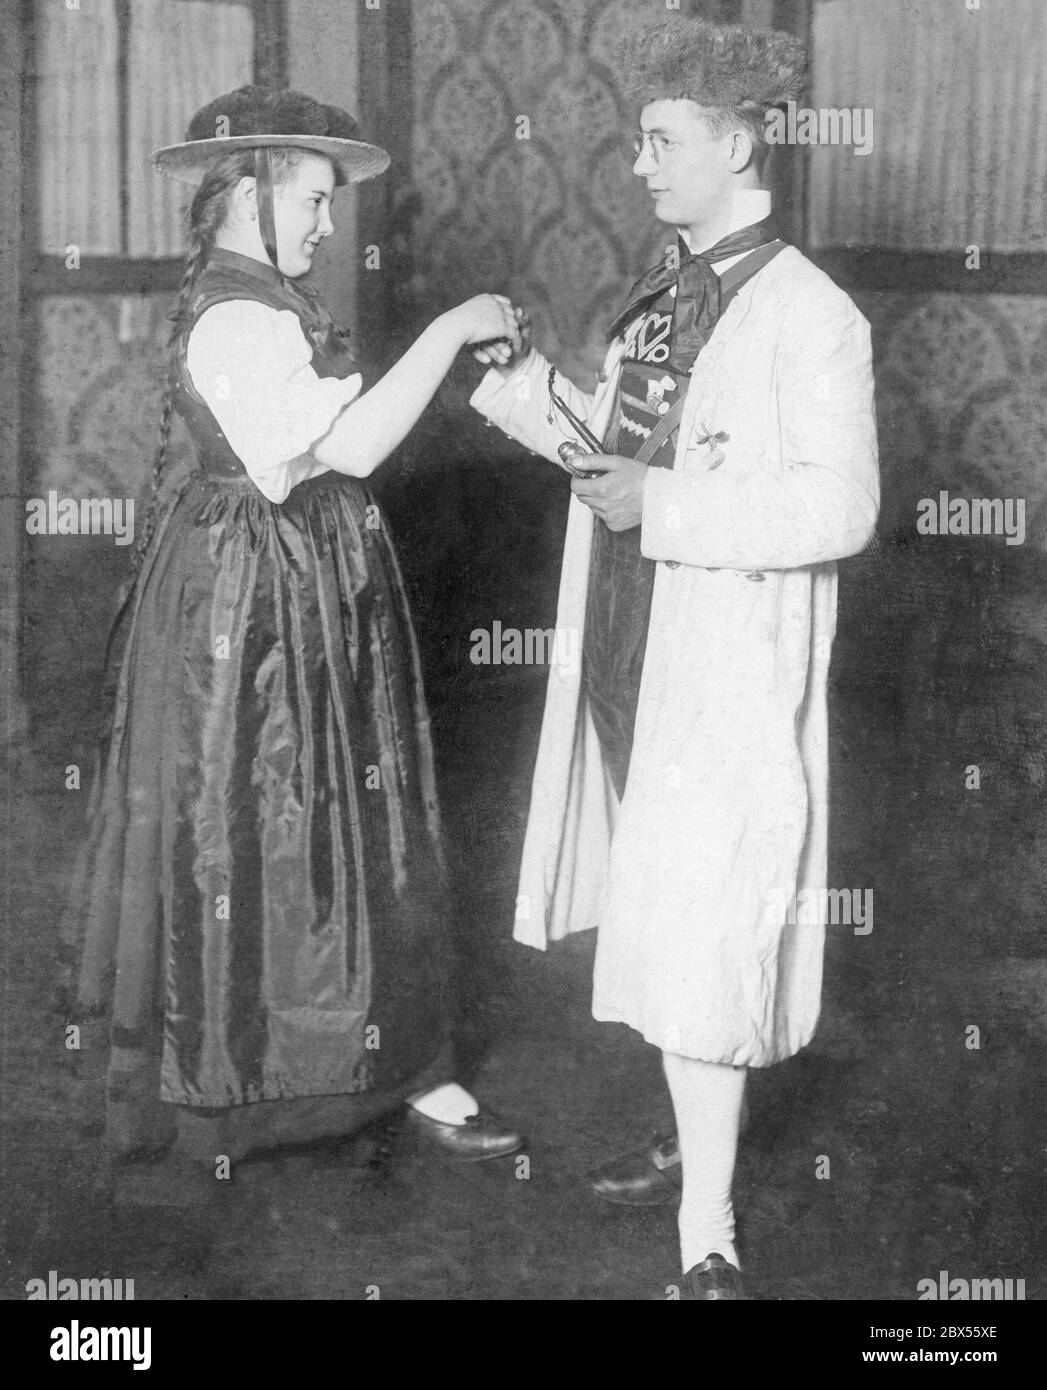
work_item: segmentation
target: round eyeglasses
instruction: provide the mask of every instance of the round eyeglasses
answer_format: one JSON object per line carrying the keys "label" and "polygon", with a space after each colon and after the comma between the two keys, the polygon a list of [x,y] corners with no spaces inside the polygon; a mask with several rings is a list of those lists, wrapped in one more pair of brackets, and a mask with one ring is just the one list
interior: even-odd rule
{"label": "round eyeglasses", "polygon": [[677,149],[679,142],[658,131],[649,132],[638,130],[633,134],[632,147],[635,155],[639,157],[645,146],[649,147],[651,155],[656,164],[660,164],[663,158],[671,154]]}

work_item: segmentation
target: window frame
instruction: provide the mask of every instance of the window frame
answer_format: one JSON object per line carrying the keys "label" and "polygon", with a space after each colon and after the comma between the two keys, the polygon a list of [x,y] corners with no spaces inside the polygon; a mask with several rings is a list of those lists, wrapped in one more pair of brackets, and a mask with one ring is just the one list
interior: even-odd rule
{"label": "window frame", "polygon": [[[24,293],[31,298],[49,295],[103,295],[136,296],[178,291],[184,262],[181,256],[140,257],[117,255],[84,255],[80,259],[73,286],[64,256],[41,252],[39,191],[31,179],[27,179],[21,242],[23,248],[22,285]],[[276,89],[288,86],[287,14],[285,0],[247,0],[254,19],[253,81]],[[120,27],[118,74],[121,94],[120,141],[127,139],[127,98],[126,67],[133,0],[114,0]],[[31,80],[24,82],[22,114],[23,148],[32,166],[37,145],[36,82]],[[25,38],[26,72],[35,73],[36,33],[36,0],[21,0],[22,25]],[[126,190],[123,190],[121,216],[126,225]]]}

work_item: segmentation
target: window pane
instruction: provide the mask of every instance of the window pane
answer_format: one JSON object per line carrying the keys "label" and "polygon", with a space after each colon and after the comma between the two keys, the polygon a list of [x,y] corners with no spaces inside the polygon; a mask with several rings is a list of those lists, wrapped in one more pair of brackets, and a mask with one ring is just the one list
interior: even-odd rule
{"label": "window pane", "polygon": [[154,173],[148,156],[153,149],[180,141],[194,112],[215,97],[252,80],[254,31],[250,4],[210,0],[134,0],[130,33],[128,163],[130,256],[161,256],[182,254],[185,243],[181,212],[192,194],[188,186]]}
{"label": "window pane", "polygon": [[809,150],[809,225],[814,246],[873,245],[921,250],[946,250],[976,244],[985,251],[1047,250],[1047,109],[1039,87],[1047,38],[1047,7],[1042,0],[1011,0],[970,10],[959,0],[931,0],[918,6],[907,0],[816,0],[813,17],[813,75],[811,107],[873,108],[873,151],[865,155],[841,146],[812,146]]}
{"label": "window pane", "polygon": [[83,255],[120,253],[120,179],[119,166],[118,35],[114,0],[99,0],[75,10],[49,1],[35,6],[36,34],[37,107],[41,224],[41,251],[65,255],[67,246],[75,245]]}

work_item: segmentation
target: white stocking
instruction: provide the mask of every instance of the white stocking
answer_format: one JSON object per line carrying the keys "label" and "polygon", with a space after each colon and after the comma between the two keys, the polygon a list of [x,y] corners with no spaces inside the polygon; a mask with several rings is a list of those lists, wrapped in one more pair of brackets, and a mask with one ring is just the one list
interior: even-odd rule
{"label": "white stocking", "polygon": [[679,1227],[683,1273],[713,1253],[719,1253],[729,1262],[740,1268],[735,1243],[735,1227],[731,1193],[746,1075],[746,1068],[706,1062],[663,1052],[663,1064],[674,1108],[682,1161],[683,1194],[679,1214]]}
{"label": "white stocking", "polygon": [[438,1086],[426,1092],[410,1097],[407,1103],[428,1117],[444,1123],[453,1124],[463,1124],[468,1116],[478,1114],[479,1104],[470,1093],[456,1083],[450,1082]]}

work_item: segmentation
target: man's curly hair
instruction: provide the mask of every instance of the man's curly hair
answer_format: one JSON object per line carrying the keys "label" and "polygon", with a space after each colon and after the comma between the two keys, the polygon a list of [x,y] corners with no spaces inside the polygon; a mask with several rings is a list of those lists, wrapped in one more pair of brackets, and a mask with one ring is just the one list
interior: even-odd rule
{"label": "man's curly hair", "polygon": [[752,135],[758,158],[766,154],[765,121],[767,112],[799,98],[805,86],[807,54],[801,42],[787,32],[720,25],[698,18],[681,18],[637,31],[623,42],[622,57],[625,96],[639,108],[658,100],[687,99],[701,107],[713,134],[718,137],[740,127]]}

